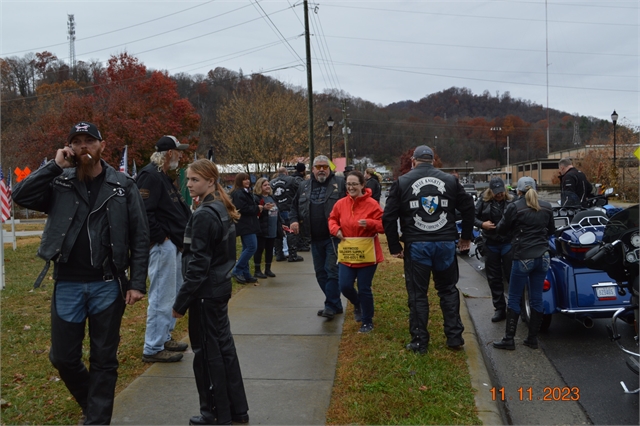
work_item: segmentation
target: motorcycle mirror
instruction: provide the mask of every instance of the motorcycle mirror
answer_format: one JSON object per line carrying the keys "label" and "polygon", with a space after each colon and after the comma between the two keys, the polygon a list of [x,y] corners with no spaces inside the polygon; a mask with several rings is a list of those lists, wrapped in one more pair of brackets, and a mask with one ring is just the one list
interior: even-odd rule
{"label": "motorcycle mirror", "polygon": [[608,195],[613,194],[614,190],[613,188],[607,188],[604,193],[604,195]]}
{"label": "motorcycle mirror", "polygon": [[584,234],[580,235],[578,239],[581,245],[587,245],[595,243],[597,239],[595,233],[591,232],[585,232]]}
{"label": "motorcycle mirror", "polygon": [[560,207],[562,205],[561,200],[557,200],[557,203]]}

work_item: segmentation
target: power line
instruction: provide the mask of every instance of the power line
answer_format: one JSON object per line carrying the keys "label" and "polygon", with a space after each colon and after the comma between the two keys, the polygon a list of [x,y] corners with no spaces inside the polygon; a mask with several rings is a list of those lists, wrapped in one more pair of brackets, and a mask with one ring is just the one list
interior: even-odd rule
{"label": "power line", "polygon": [[[185,12],[205,5],[213,2],[217,0],[211,0],[201,4],[166,15],[146,21],[136,24],[118,29],[78,39],[76,41],[82,41],[111,34],[153,22]],[[59,43],[57,44],[51,45],[35,48],[5,53],[2,55],[9,55],[26,52],[38,51],[52,47],[61,46],[67,43]],[[248,7],[247,5],[241,8]]]}
{"label": "power line", "polygon": [[[306,63],[298,54],[293,47],[289,44],[287,40],[275,24],[271,19],[269,15],[264,10],[257,0],[253,0],[256,2],[252,3],[257,10],[257,8],[261,9],[258,12],[262,11],[263,17],[272,30],[282,40],[283,40],[288,47],[290,52],[299,59],[301,63]],[[285,10],[290,8],[286,8]]]}

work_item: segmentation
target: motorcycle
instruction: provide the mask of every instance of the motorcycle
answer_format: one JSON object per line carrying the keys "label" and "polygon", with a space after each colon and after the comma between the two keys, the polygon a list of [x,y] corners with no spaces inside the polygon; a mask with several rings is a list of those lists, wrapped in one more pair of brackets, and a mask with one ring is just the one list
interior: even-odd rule
{"label": "motorcycle", "polygon": [[[554,219],[556,226],[555,234],[549,239],[549,251],[551,255],[550,267],[543,285],[543,318],[540,330],[545,332],[550,326],[554,314],[561,314],[569,316],[579,321],[588,329],[594,326],[593,318],[610,318],[620,309],[631,305],[630,295],[618,293],[616,285],[605,272],[589,268],[584,261],[587,251],[600,244],[609,218],[606,213],[596,208],[590,209],[562,207],[555,207],[554,212]],[[531,312],[528,287],[525,288],[522,300],[521,317],[524,322],[529,323]],[[621,313],[619,317],[624,320],[631,321],[629,313]]]}
{"label": "motorcycle", "polygon": [[[639,207],[635,205],[624,210],[613,216],[605,228],[601,244],[588,251],[585,256],[585,262],[590,268],[604,271],[611,279],[615,280],[620,294],[628,293],[631,297],[631,305],[619,308],[612,317],[611,325],[607,327],[610,339],[615,342],[624,353],[628,355],[626,364],[635,374],[639,374],[640,366],[640,354],[638,350],[638,317],[639,283],[640,238],[639,225]],[[621,342],[621,337],[617,327],[618,319],[623,319],[632,312],[635,329],[635,351],[625,348]],[[621,383],[624,393],[639,394],[640,388],[630,391],[622,380]]]}

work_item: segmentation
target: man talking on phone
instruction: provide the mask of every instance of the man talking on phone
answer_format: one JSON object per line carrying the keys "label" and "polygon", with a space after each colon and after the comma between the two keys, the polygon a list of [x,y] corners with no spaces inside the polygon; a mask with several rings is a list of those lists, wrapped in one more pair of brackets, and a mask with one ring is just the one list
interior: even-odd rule
{"label": "man talking on phone", "polygon": [[[49,358],[67,387],[82,409],[84,424],[107,424],[111,422],[118,365],[117,351],[120,338],[121,319],[127,304],[132,305],[141,299],[145,293],[149,251],[149,233],[144,205],[134,181],[127,175],[117,171],[100,158],[106,144],[96,125],[88,122],[81,122],[72,127],[68,137],[68,145],[56,151],[55,158],[16,185],[13,194],[15,201],[24,207],[47,213],[48,217],[37,255],[47,262],[34,286],[38,287],[48,271],[50,262],[54,262],[54,289],[51,305],[51,344]],[[82,347],[87,319],[90,342],[90,369],[86,367],[82,359]]]}

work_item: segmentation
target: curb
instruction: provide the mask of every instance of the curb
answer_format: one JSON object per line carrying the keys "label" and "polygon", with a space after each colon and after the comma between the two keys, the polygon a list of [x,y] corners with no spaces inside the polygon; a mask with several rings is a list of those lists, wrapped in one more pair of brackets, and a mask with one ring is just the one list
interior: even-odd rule
{"label": "curb", "polygon": [[467,356],[467,363],[469,370],[472,388],[476,391],[474,398],[477,410],[477,414],[483,425],[504,425],[509,424],[503,421],[497,402],[491,399],[489,391],[493,385],[479,345],[475,328],[467,307],[464,295],[460,291],[460,296],[462,300],[460,313],[465,329],[463,336],[465,340],[464,350]]}

